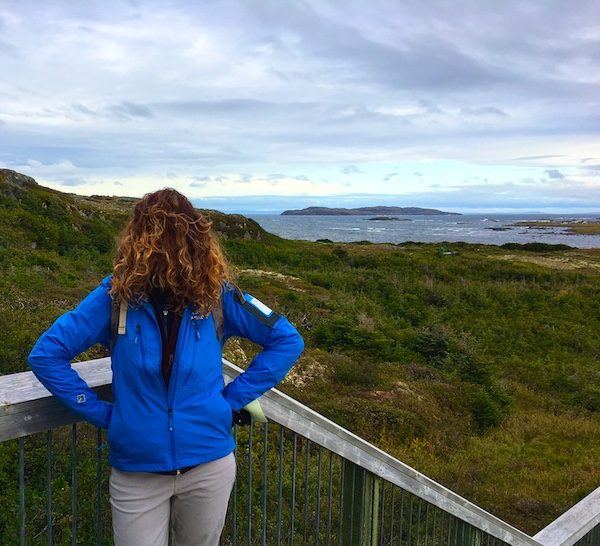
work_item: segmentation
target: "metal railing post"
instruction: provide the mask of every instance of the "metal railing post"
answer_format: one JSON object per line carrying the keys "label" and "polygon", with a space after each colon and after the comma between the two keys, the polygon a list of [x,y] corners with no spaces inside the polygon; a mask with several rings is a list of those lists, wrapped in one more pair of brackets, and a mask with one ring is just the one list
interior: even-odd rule
{"label": "metal railing post", "polygon": [[378,545],[379,531],[378,519],[379,515],[380,483],[373,474],[351,462],[347,461],[343,468],[344,478],[343,482],[344,494],[341,516],[343,520],[342,535],[342,544],[347,545],[360,544],[366,546],[374,546]]}

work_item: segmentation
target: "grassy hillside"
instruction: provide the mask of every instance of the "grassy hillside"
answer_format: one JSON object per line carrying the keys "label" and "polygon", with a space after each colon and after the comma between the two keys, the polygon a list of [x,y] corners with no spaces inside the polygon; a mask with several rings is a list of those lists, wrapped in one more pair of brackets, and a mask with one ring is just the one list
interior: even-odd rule
{"label": "grassy hillside", "polygon": [[[237,272],[240,286],[288,316],[306,338],[306,352],[280,387],[289,394],[513,524],[534,533],[599,484],[600,384],[598,357],[600,353],[600,251],[512,245],[508,248],[468,244],[445,244],[457,254],[442,254],[438,244],[373,244],[288,241],[265,232],[251,220],[207,210],[222,237],[223,245]],[[36,338],[59,314],[75,305],[110,269],[115,237],[134,200],[123,198],[84,197],[57,192],[0,171],[0,374],[25,370],[25,357]],[[245,340],[230,340],[225,355],[239,363],[247,362],[258,348]],[[102,348],[93,347],[79,359],[105,355]]]}

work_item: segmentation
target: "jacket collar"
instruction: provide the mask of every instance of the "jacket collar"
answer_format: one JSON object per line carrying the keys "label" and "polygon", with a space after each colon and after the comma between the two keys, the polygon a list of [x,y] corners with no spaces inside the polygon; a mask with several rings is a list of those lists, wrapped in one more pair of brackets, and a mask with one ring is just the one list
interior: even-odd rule
{"label": "jacket collar", "polygon": [[[143,300],[142,307],[145,311],[149,315],[156,325],[157,328],[159,328],[158,320],[157,320],[152,301],[148,300]],[[191,312],[191,304],[187,304],[189,305],[184,309],[181,320],[182,323],[187,319]]]}

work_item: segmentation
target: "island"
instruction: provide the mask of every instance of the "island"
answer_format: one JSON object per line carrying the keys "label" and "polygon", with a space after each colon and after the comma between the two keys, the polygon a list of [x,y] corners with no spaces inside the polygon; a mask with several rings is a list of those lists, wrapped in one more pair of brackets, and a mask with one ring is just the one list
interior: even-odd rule
{"label": "island", "polygon": [[280,215],[376,215],[460,215],[460,213],[442,211],[437,209],[414,207],[382,206],[376,206],[352,208],[341,208],[319,207],[313,206],[300,209],[292,209],[283,211]]}
{"label": "island", "polygon": [[399,221],[411,221],[410,219],[406,218],[402,218],[395,216],[376,216],[374,217],[366,219],[369,221],[388,221],[392,220]]}
{"label": "island", "polygon": [[521,227],[525,227],[528,229],[534,229],[547,230],[555,228],[560,228],[565,230],[565,234],[592,235],[596,235],[600,234],[600,223],[599,219],[566,219],[562,220],[546,219],[539,219],[541,220],[521,221],[516,222],[510,226]]}

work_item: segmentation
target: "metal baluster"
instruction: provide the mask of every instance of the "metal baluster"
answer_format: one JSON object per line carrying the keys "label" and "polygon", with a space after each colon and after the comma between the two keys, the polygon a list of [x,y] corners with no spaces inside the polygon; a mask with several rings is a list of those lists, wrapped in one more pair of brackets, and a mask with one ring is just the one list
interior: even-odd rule
{"label": "metal baluster", "polygon": [[343,457],[341,460],[340,486],[339,516],[338,533],[338,546],[342,546],[343,515],[344,493],[344,481],[345,467],[346,461]]}
{"label": "metal baluster", "polygon": [[72,465],[71,488],[72,518],[71,540],[71,544],[75,546],[77,541],[77,424],[73,422],[72,427],[71,458]]}
{"label": "metal baluster", "polygon": [[102,429],[97,427],[97,499],[96,522],[96,544],[99,545],[103,543],[102,536],[102,450]]}
{"label": "metal baluster", "polygon": [[251,421],[248,426],[249,427],[248,446],[248,463],[248,500],[247,523],[248,533],[247,531],[248,545],[250,546],[252,543],[252,496],[253,492],[252,479],[253,479],[252,472],[252,446],[253,426],[253,422]]}
{"label": "metal baluster", "polygon": [[321,490],[321,467],[322,451],[322,447],[321,445],[318,446],[317,463],[317,499],[315,521],[315,545],[318,546],[320,539],[320,506],[321,502],[320,498]]}
{"label": "metal baluster", "polygon": [[411,546],[412,542],[413,528],[413,515],[414,495],[410,493],[409,512],[409,538],[408,545]]}
{"label": "metal baluster", "polygon": [[361,496],[360,510],[359,519],[359,546],[362,546],[364,519],[365,494],[366,472],[365,468],[363,466],[362,473]]}
{"label": "metal baluster", "polygon": [[421,519],[421,513],[422,499],[419,498],[419,501],[417,506],[418,510],[417,519],[417,546],[420,546],[420,535],[421,531],[420,527]]}
{"label": "metal baluster", "polygon": [[379,531],[378,544],[383,544],[384,523],[385,515],[385,488],[386,482],[382,477],[381,482],[381,500],[380,504],[381,508],[380,514],[381,512]]}
{"label": "metal baluster", "polygon": [[433,516],[433,522],[432,535],[431,533],[432,539],[432,546],[437,546],[435,545],[436,541],[436,526],[437,520],[438,508],[434,506],[433,511],[434,509]]}
{"label": "metal baluster", "polygon": [[19,459],[19,542],[21,546],[25,546],[25,493],[24,470],[24,437],[20,437],[18,440]]}
{"label": "metal baluster", "polygon": [[444,526],[445,512],[441,510],[440,515],[440,540],[439,542],[440,546],[444,544],[443,535],[444,537]]}
{"label": "metal baluster", "polygon": [[283,476],[283,464],[284,442],[284,434],[285,430],[283,425],[280,425],[279,448],[279,458],[278,481],[278,502],[277,517],[276,540],[276,544],[279,546],[281,543],[282,510]]}
{"label": "metal baluster", "polygon": [[333,453],[329,450],[329,465],[328,488],[328,505],[327,528],[327,532],[326,539],[327,546],[329,546],[331,542],[331,536],[332,514],[332,506],[333,484]]}
{"label": "metal baluster", "polygon": [[308,509],[309,493],[308,494],[309,486],[309,463],[310,441],[307,437],[305,440],[305,458],[304,481],[304,491],[303,530],[303,544],[307,544]]}
{"label": "metal baluster", "polygon": [[429,528],[429,507],[430,507],[429,503],[426,504],[425,525],[425,546],[429,545],[428,544]]}
{"label": "metal baluster", "polygon": [[351,542],[353,539],[354,515],[354,511],[355,489],[355,484],[356,464],[351,462],[352,466],[352,473],[351,492],[350,515],[350,531],[349,535]]}
{"label": "metal baluster", "polygon": [[264,424],[264,439],[263,437],[264,445],[264,450],[263,457],[264,455],[263,465],[263,491],[262,514],[262,544],[266,546],[266,535],[267,527],[266,523],[267,503],[267,474],[268,468],[267,469],[268,438],[268,420]]}
{"label": "metal baluster", "polygon": [[455,519],[455,527],[454,540],[454,544],[458,544],[458,532],[460,521],[457,519]]}
{"label": "metal baluster", "polygon": [[294,527],[295,505],[296,476],[296,469],[297,447],[297,433],[293,432],[293,447],[292,470],[292,501],[290,515],[290,533],[289,540],[291,545],[293,545],[294,535]]}
{"label": "metal baluster", "polygon": [[446,519],[446,527],[444,530],[444,534],[445,538],[443,540],[443,544],[446,545],[451,545],[450,534],[452,522],[452,517],[451,515],[446,513],[445,515]]}
{"label": "metal baluster", "polygon": [[[376,481],[380,480],[374,476],[371,476],[370,480],[371,484],[370,509],[369,536],[370,544],[372,545],[374,541],[375,535],[375,531],[374,527],[375,521],[375,487]],[[377,510],[379,511],[379,502],[377,505]],[[379,515],[379,512],[376,513]]]}
{"label": "metal baluster", "polygon": [[46,505],[47,545],[51,546],[53,541],[52,516],[52,432],[50,428],[46,434],[46,443],[47,473],[47,501]]}
{"label": "metal baluster", "polygon": [[395,509],[394,511],[395,505],[395,493],[396,487],[393,483],[392,486],[392,496],[390,514],[391,525],[390,532],[390,546],[393,546],[394,538],[394,521]]}
{"label": "metal baluster", "polygon": [[[237,542],[237,495],[238,477],[236,471],[236,476],[234,481],[233,490],[232,530],[232,542],[233,546],[236,546]],[[234,431],[235,447],[234,451],[237,459],[238,430],[238,426],[236,423],[234,426]]]}
{"label": "metal baluster", "polygon": [[400,514],[399,543],[401,546],[403,537],[402,535],[404,519],[404,491],[402,488],[400,491]]}

